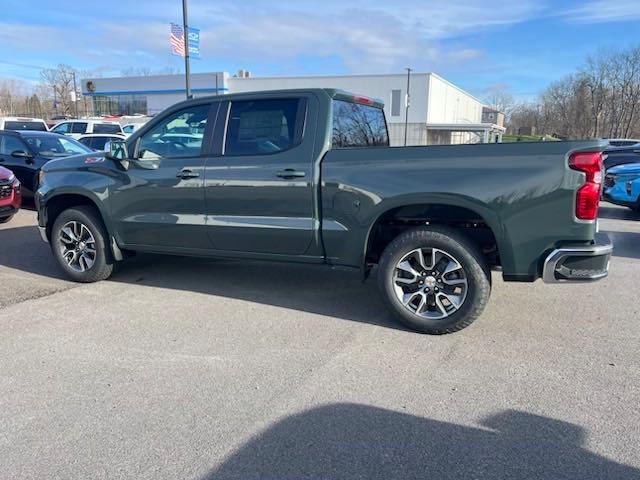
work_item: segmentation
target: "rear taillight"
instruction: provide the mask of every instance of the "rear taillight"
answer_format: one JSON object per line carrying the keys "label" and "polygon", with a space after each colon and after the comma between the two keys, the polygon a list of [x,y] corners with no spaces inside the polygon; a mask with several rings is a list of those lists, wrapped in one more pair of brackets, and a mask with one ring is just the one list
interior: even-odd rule
{"label": "rear taillight", "polygon": [[579,152],[571,155],[569,161],[570,168],[585,173],[585,184],[580,187],[576,194],[576,201],[575,214],[578,219],[583,220],[595,220],[597,216],[603,178],[603,157],[601,152]]}

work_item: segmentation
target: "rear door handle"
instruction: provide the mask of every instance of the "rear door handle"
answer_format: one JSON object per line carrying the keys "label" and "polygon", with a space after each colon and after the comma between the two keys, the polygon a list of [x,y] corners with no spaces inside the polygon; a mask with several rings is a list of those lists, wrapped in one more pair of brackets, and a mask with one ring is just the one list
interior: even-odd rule
{"label": "rear door handle", "polygon": [[193,172],[192,170],[186,169],[184,169],[179,171],[176,175],[177,178],[184,179],[196,178],[200,176],[201,175],[197,172]]}
{"label": "rear door handle", "polygon": [[277,173],[277,176],[281,178],[301,178],[306,176],[306,172],[302,171],[298,171],[293,169],[286,169]]}

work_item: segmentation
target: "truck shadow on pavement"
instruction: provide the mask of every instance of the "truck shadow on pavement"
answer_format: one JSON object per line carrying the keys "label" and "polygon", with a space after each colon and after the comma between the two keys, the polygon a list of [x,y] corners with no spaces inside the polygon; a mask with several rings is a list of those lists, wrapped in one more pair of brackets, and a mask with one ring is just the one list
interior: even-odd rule
{"label": "truck shadow on pavement", "polygon": [[605,231],[612,241],[614,246],[613,253],[613,257],[620,257],[640,259],[640,224],[638,232],[612,231]]}
{"label": "truck shadow on pavement", "polygon": [[[359,273],[332,270],[327,267],[265,262],[225,260],[145,254],[140,254],[120,264],[110,279],[112,281],[201,293],[265,304],[403,330],[402,326],[395,322],[382,303],[374,277],[363,283]],[[0,265],[26,272],[64,281],[69,280],[57,264],[48,245],[42,242],[34,225],[0,229]]]}
{"label": "truck shadow on pavement", "polygon": [[619,220],[640,220],[640,213],[625,207],[617,207],[605,206],[601,205],[599,208],[598,215],[599,218]]}
{"label": "truck shadow on pavement", "polygon": [[423,480],[474,479],[547,479],[552,480],[573,479],[640,479],[640,470],[616,462],[586,450],[587,435],[583,428],[566,422],[518,411],[510,410],[485,418],[478,427],[464,426],[359,404],[340,403],[320,407],[285,418],[250,440],[232,455],[220,466],[205,476],[202,480],[243,479],[277,480],[328,479],[419,479]]}

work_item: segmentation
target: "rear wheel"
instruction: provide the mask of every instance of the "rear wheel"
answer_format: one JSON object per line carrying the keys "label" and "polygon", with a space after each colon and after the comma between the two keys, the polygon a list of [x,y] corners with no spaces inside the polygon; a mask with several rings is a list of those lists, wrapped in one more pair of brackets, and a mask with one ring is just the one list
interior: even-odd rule
{"label": "rear wheel", "polygon": [[388,245],[382,255],[379,266],[378,281],[387,304],[401,323],[416,331],[432,334],[452,333],[468,326],[483,312],[490,295],[490,273],[483,256],[475,244],[453,230],[445,227],[431,227],[411,230],[400,235]]}
{"label": "rear wheel", "polygon": [[54,223],[51,233],[51,247],[58,262],[65,271],[73,280],[84,283],[100,281],[109,277],[113,270],[113,261],[108,250],[108,235],[100,217],[93,207],[80,206],[65,210],[59,215]]}

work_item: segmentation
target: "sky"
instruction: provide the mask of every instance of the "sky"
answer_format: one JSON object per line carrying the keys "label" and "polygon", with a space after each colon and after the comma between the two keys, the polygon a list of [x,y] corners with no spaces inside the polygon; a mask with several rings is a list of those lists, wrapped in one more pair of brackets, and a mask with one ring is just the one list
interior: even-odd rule
{"label": "sky", "polygon": [[[191,60],[191,72],[250,70],[254,76],[403,72],[406,66],[420,72],[435,72],[480,98],[496,87],[503,88],[522,100],[532,99],[550,83],[580,68],[587,56],[640,45],[640,0],[586,0],[580,1],[508,0],[324,0],[320,1],[242,0],[219,2],[211,0],[189,0],[189,25],[201,29],[201,60]],[[183,69],[183,59],[169,54],[169,22],[182,23],[181,0],[66,0],[0,0],[0,78],[20,79],[27,87],[39,80],[39,67],[53,67],[62,62],[82,71],[95,72],[102,76],[118,76],[124,70],[140,67],[157,71]]]}

